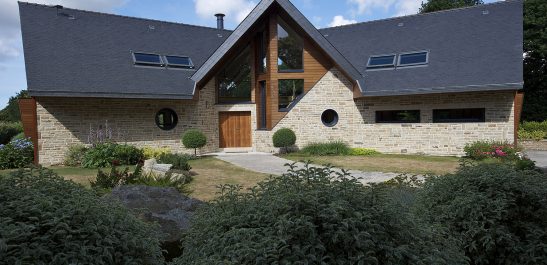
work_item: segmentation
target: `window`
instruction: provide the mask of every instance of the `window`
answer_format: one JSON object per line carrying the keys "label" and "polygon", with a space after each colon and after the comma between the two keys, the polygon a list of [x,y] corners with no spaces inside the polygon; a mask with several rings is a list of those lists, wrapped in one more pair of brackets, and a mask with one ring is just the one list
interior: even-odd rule
{"label": "window", "polygon": [[219,71],[217,76],[218,92],[218,103],[236,103],[251,102],[251,84],[250,47],[248,46],[241,51]]}
{"label": "window", "polygon": [[194,67],[192,60],[189,57],[185,56],[165,56],[167,65],[170,67],[176,68],[180,68],[193,69]]}
{"label": "window", "polygon": [[328,109],[323,112],[321,116],[321,120],[325,126],[330,127],[331,127],[335,126],[338,122],[338,113],[335,111],[331,109]]}
{"label": "window", "polygon": [[385,68],[394,67],[395,61],[395,55],[393,54],[391,55],[371,56],[368,61],[367,68],[371,69],[374,68]]}
{"label": "window", "polygon": [[414,53],[410,53],[400,54],[399,59],[398,66],[405,66],[420,65],[427,64],[428,62],[428,52],[418,52]]}
{"label": "window", "polygon": [[266,33],[267,32],[263,31],[258,33],[256,38],[257,48],[257,68],[259,73],[266,73],[267,65],[267,46],[266,42],[267,40]]}
{"label": "window", "polygon": [[420,123],[420,110],[389,110],[387,111],[376,111],[376,123]]}
{"label": "window", "polygon": [[469,122],[485,122],[485,108],[474,108],[472,109],[437,109],[433,110],[433,121],[434,123]]}
{"label": "window", "polygon": [[278,72],[288,72],[303,71],[303,40],[291,29],[284,22],[280,21],[277,28],[278,32]]}
{"label": "window", "polygon": [[171,109],[167,108],[164,108],[157,112],[156,115],[155,120],[156,124],[160,129],[165,130],[170,130],[176,127],[176,126],[178,122],[178,117],[176,113],[176,112]]}
{"label": "window", "polygon": [[133,53],[133,56],[134,64],[138,65],[155,66],[163,66],[164,62],[162,61],[161,56],[157,54],[145,53]]}
{"label": "window", "polygon": [[304,79],[286,79],[284,80],[278,80],[278,87],[279,91],[278,98],[279,111],[286,111],[292,107],[300,97],[304,91]]}

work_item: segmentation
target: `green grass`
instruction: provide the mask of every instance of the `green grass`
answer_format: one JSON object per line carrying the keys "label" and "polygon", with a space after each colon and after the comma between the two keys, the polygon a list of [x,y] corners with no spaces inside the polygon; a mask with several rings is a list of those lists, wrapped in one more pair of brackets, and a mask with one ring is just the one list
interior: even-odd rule
{"label": "green grass", "polygon": [[347,169],[366,171],[390,172],[399,173],[424,174],[443,174],[455,172],[459,165],[459,157],[414,155],[392,154],[378,154],[366,156],[314,156],[298,153],[291,154],[281,156],[294,161],[311,161],[315,164],[324,165],[329,164],[336,167]]}

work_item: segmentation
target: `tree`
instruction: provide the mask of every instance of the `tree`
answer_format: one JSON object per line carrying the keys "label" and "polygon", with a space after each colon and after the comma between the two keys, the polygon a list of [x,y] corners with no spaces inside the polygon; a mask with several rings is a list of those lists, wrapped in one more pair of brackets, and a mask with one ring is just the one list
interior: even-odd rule
{"label": "tree", "polygon": [[195,152],[194,155],[197,156],[197,149],[202,147],[206,145],[207,139],[206,141],[206,136],[199,130],[195,129],[191,129],[189,130],[183,134],[182,139],[183,145],[187,148],[193,148]]}
{"label": "tree", "polygon": [[524,79],[525,85],[524,87],[525,95],[523,111],[523,120],[532,121],[540,121],[547,120],[547,1],[543,0],[526,0],[524,3],[524,50],[525,54],[524,63]]}
{"label": "tree", "polygon": [[18,99],[28,97],[28,93],[26,90],[22,90],[14,96],[10,97],[8,104],[4,109],[0,110],[0,121],[3,121],[16,122],[21,120],[20,115],[19,108]]}
{"label": "tree", "polygon": [[483,0],[430,0],[425,3],[422,3],[422,5],[420,9],[420,13],[425,13],[432,12],[449,9],[458,8],[477,5],[483,4]]}

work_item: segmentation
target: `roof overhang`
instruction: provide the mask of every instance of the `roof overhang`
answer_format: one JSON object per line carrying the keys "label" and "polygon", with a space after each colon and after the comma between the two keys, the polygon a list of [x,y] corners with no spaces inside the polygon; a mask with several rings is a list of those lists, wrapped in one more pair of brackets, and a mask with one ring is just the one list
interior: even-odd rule
{"label": "roof overhang", "polygon": [[63,97],[86,98],[107,98],[130,99],[154,99],[189,100],[193,99],[193,95],[167,94],[136,93],[102,93],[98,92],[88,93],[78,93],[70,91],[35,91],[29,90],[29,95],[33,97]]}
{"label": "roof overhang", "polygon": [[429,88],[411,89],[389,90],[366,91],[362,92],[362,96],[359,98],[372,97],[400,96],[411,95],[423,95],[427,94],[450,93],[480,92],[491,91],[515,91],[523,89],[523,83],[508,83],[506,84],[498,84],[476,85],[459,86],[443,87]]}

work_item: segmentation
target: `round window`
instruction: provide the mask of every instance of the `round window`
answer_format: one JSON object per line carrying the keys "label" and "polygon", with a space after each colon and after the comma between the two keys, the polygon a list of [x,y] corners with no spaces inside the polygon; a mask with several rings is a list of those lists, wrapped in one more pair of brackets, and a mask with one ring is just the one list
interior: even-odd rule
{"label": "round window", "polygon": [[337,112],[331,109],[327,109],[329,110],[326,110],[322,113],[321,118],[322,121],[325,126],[330,127],[335,126],[338,122],[339,117]]}
{"label": "round window", "polygon": [[170,130],[176,127],[176,126],[178,122],[178,117],[175,111],[171,109],[167,108],[164,108],[157,112],[155,118],[156,125],[161,129],[164,130]]}

